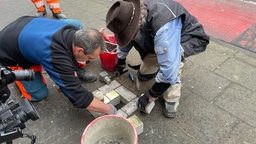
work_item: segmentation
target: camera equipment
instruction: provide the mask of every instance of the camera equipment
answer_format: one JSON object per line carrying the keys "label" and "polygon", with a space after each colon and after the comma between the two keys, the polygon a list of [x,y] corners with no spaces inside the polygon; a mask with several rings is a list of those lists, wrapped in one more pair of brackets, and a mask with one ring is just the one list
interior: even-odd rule
{"label": "camera equipment", "polygon": [[29,81],[34,79],[34,71],[30,70],[21,70],[13,71],[9,68],[5,67],[0,64],[0,143],[4,142],[8,143],[12,143],[12,140],[21,137],[28,137],[33,140],[30,142],[34,144],[36,137],[33,135],[24,134],[23,135],[22,130],[26,127],[24,123],[30,119],[34,121],[40,118],[36,110],[33,106],[27,99],[23,99],[20,104],[19,104],[17,100],[11,100],[7,101],[10,95],[10,91],[7,86],[9,84],[15,81],[15,80],[24,81]]}

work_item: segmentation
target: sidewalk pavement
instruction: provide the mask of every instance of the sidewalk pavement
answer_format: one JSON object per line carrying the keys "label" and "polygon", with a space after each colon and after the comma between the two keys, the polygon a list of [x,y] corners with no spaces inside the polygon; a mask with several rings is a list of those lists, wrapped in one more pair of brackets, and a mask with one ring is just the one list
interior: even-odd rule
{"label": "sidewalk pavement", "polygon": [[[163,116],[163,100],[159,99],[150,115],[143,114],[138,111],[134,113],[144,122],[144,132],[139,135],[139,144],[178,144],[182,143],[197,144],[234,144],[238,143],[251,144],[256,143],[256,89],[255,85],[256,77],[256,57],[255,53],[247,51],[246,47],[237,46],[231,42],[252,25],[249,21],[247,26],[237,33],[227,35],[227,38],[233,35],[232,39],[225,39],[225,28],[219,30],[216,26],[222,22],[218,20],[214,21],[210,18],[214,17],[215,13],[205,13],[210,11],[205,7],[199,11],[208,16],[198,19],[205,24],[206,31],[209,33],[212,39],[206,51],[203,53],[188,58],[184,70],[182,78],[182,95],[178,109],[177,117],[174,119],[168,119]],[[85,128],[94,118],[88,111],[74,108],[65,96],[59,91],[57,86],[53,83],[49,77],[45,74],[50,94],[47,99],[37,103],[33,103],[40,115],[40,119],[36,121],[28,121],[23,132],[36,135],[38,144],[52,143],[55,144],[75,144],[80,143],[81,136]],[[61,6],[64,14],[71,18],[78,19],[87,26],[94,27],[99,29],[105,26],[105,16],[108,9],[114,1],[100,0],[95,1],[87,0],[79,0],[75,1],[61,0]],[[22,15],[33,15],[35,10],[30,0],[20,1],[1,0],[0,11],[0,30],[10,22]],[[152,82],[144,82],[142,88],[139,92],[128,77],[128,73],[115,79],[132,92],[138,96],[150,87]],[[241,19],[249,13],[242,13],[236,4],[239,0],[212,0],[209,7],[218,4],[222,7],[224,2],[236,11],[240,11],[237,15],[244,25],[249,18]],[[88,69],[98,73],[103,70],[100,66],[100,60],[96,59],[88,65]],[[127,62],[131,64],[139,63],[137,51],[133,51],[128,55]],[[90,84],[84,84],[85,87],[93,91],[105,84],[98,81]],[[14,84],[10,84],[9,87],[12,93],[12,98],[20,99],[19,92]],[[30,143],[29,139],[15,139],[13,143],[18,144]],[[194,5],[200,6],[203,1],[193,1]],[[229,17],[234,13],[229,13],[230,15],[223,15],[224,19]],[[189,11],[194,11],[193,7],[188,7]],[[181,2],[185,4],[189,2],[184,0]],[[50,11],[46,17],[51,17]],[[256,7],[252,3],[249,7]],[[252,16],[256,12],[251,12]],[[254,16],[251,17],[255,22]],[[222,23],[223,27],[226,24]]]}

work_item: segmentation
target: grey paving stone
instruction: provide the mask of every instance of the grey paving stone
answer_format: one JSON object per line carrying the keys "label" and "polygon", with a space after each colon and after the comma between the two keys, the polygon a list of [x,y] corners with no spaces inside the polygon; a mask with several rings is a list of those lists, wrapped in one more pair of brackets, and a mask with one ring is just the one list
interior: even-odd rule
{"label": "grey paving stone", "polygon": [[132,114],[138,109],[136,105],[136,103],[138,99],[139,98],[136,98],[132,100],[121,108],[121,110],[123,110],[128,116],[128,117]]}
{"label": "grey paving stone", "polygon": [[109,88],[113,90],[119,87],[120,86],[122,85],[115,80],[112,80],[109,85],[111,87]]}
{"label": "grey paving stone", "polygon": [[142,121],[144,125],[144,129],[143,133],[139,135],[139,144],[191,144],[195,144],[202,143],[192,135],[186,131],[184,131],[184,127],[183,123],[181,123],[179,118],[172,119],[166,118],[163,115],[163,102],[161,98],[156,101],[156,105],[151,114],[145,114],[139,111],[134,112]]}
{"label": "grey paving stone", "polygon": [[109,83],[111,84],[106,84],[102,86],[99,88],[97,89],[104,94],[105,94],[111,91],[112,90],[113,90],[119,87],[121,84],[119,83],[115,80],[114,80]]}
{"label": "grey paving stone", "polygon": [[247,63],[255,67],[256,67],[256,59],[255,55],[253,55],[250,53],[243,52],[239,52],[235,54],[235,57],[241,60],[242,61]]}
{"label": "grey paving stone", "polygon": [[220,63],[221,64],[230,57],[229,53],[226,53],[214,50],[213,48],[209,46],[206,50],[205,52],[189,57],[187,60],[197,64],[207,69],[212,70],[213,70],[219,67]]}
{"label": "grey paving stone", "polygon": [[213,51],[217,51],[226,55],[232,56],[239,51],[238,50],[238,49],[232,45],[225,43],[220,40],[212,40],[207,47],[207,49],[212,49]]}
{"label": "grey paving stone", "polygon": [[109,85],[105,85],[99,88],[97,89],[104,94],[105,94],[111,91],[112,90],[110,86]]}
{"label": "grey paving stone", "polygon": [[99,100],[103,100],[104,99],[104,95],[101,91],[97,90],[96,90],[92,92],[94,96],[95,97],[99,99]]}
{"label": "grey paving stone", "polygon": [[227,88],[223,94],[217,99],[216,104],[217,105],[223,109],[227,111],[236,117],[237,117],[246,123],[247,123],[252,126],[256,127],[256,109],[255,104],[256,106],[256,101],[255,96],[256,98],[256,93],[249,90],[248,89],[236,84],[232,84],[231,86]]}
{"label": "grey paving stone", "polygon": [[255,140],[256,134],[256,130],[255,126],[254,128],[247,125],[243,123],[239,123],[238,126],[234,127],[233,131],[231,132],[229,136],[223,143],[228,144],[255,144],[256,142],[256,138]]}
{"label": "grey paving stone", "polygon": [[198,96],[199,95],[195,95],[191,94],[183,103],[182,102],[178,108],[177,118],[176,116],[176,118],[179,123],[179,128],[183,129],[184,131],[202,143],[205,143],[216,144],[221,142],[221,140],[226,138],[228,133],[231,132],[233,127],[236,123],[234,123],[238,120],[230,114],[223,110],[216,107],[212,104]]}
{"label": "grey paving stone", "polygon": [[121,109],[118,109],[117,111],[117,115],[122,116],[126,118],[129,116]]}
{"label": "grey paving stone", "polygon": [[120,94],[121,98],[121,102],[125,104],[129,103],[129,102],[135,98],[136,98],[136,95],[123,86],[121,86],[116,89],[115,90],[116,92]]}
{"label": "grey paving stone", "polygon": [[252,66],[246,63],[245,63],[233,58],[229,59],[222,64],[219,69],[217,69],[214,71],[220,75],[222,75],[227,78],[248,88],[254,90],[256,90],[255,81],[256,83],[256,71],[255,67]]}
{"label": "grey paving stone", "polygon": [[201,67],[194,65],[193,66],[187,69],[187,73],[186,74],[183,78],[182,85],[183,85],[183,89],[188,89],[192,91],[194,93],[200,96],[209,101],[214,101],[214,100],[230,83],[230,81],[229,80],[222,77],[213,73],[210,71]]}

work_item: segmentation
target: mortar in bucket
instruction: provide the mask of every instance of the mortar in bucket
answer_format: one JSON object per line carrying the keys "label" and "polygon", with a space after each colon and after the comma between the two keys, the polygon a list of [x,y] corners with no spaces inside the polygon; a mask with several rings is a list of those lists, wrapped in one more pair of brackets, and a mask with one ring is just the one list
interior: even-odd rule
{"label": "mortar in bucket", "polygon": [[107,35],[104,31],[104,29],[102,29],[101,32],[105,40],[106,44],[106,51],[100,54],[100,59],[102,68],[106,70],[111,72],[115,70],[115,67],[118,61],[117,52],[117,46],[116,41],[114,35]]}
{"label": "mortar in bucket", "polygon": [[135,127],[129,120],[124,117],[115,115],[104,115],[93,120],[86,128],[83,133],[81,140],[81,144],[137,144],[138,142],[138,137],[137,132]]}

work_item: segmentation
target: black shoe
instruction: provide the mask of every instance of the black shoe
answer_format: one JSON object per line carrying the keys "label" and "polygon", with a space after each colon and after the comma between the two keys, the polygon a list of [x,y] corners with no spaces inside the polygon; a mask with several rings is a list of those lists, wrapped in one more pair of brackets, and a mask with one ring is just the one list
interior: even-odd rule
{"label": "black shoe", "polygon": [[155,77],[157,74],[159,70],[156,72],[152,74],[142,74],[141,75],[140,70],[138,70],[137,75],[139,80],[143,81],[147,81]]}
{"label": "black shoe", "polygon": [[94,73],[87,71],[84,69],[80,68],[77,73],[78,77],[81,81],[90,83],[91,82],[95,82],[97,79],[96,75]]}
{"label": "black shoe", "polygon": [[168,118],[174,118],[176,116],[177,108],[179,104],[179,102],[165,102],[164,113],[164,115]]}
{"label": "black shoe", "polygon": [[55,17],[57,19],[67,19],[66,15],[64,15],[63,12],[62,14],[60,10],[59,12],[55,14],[53,12],[53,17]]}
{"label": "black shoe", "polygon": [[37,11],[36,15],[34,16],[39,17],[45,16],[47,12],[46,11],[46,10],[42,11]]}
{"label": "black shoe", "polygon": [[121,65],[117,64],[115,68],[115,71],[120,75],[121,75],[127,72],[128,70],[126,67],[126,65]]}

